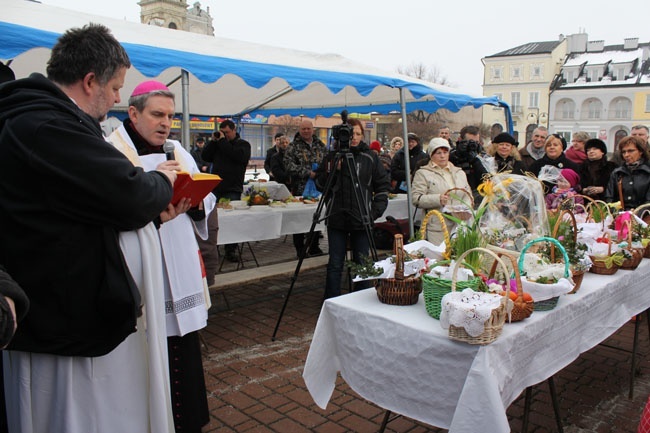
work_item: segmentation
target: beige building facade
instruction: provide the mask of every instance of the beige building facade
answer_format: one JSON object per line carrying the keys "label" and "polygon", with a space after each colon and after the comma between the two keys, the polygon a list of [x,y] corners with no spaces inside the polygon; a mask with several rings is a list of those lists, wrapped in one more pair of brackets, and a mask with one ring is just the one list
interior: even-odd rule
{"label": "beige building facade", "polygon": [[[509,104],[512,112],[515,138],[522,144],[527,143],[530,139],[532,132],[537,125],[548,126],[549,114],[549,87],[554,78],[559,72],[567,51],[567,42],[563,35],[556,41],[532,42],[485,57],[481,60],[484,66],[483,96],[497,96],[501,100]],[[498,123],[505,127],[505,120],[502,108],[491,108],[486,106],[483,110],[483,123],[490,125]]]}

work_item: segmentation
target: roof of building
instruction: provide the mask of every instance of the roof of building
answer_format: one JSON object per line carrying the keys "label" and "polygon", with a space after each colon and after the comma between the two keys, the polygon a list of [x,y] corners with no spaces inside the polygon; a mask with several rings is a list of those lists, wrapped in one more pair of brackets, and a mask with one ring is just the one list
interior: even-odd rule
{"label": "roof of building", "polygon": [[529,55],[548,53],[551,53],[562,41],[557,40],[555,41],[550,41],[532,42],[528,43],[512,48],[506,50],[492,55],[486,56],[487,58],[494,57]]}

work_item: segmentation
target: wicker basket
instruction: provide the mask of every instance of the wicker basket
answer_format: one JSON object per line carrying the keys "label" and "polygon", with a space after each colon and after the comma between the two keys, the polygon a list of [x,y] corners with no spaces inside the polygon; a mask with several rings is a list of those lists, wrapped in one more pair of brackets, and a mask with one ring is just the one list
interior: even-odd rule
{"label": "wicker basket", "polygon": [[[634,209],[633,213],[647,223],[650,223],[650,203],[646,203]],[[650,258],[650,242],[645,248],[643,258]]]}
{"label": "wicker basket", "polygon": [[[517,290],[517,297],[510,315],[510,322],[515,322],[523,320],[529,317],[533,313],[534,307],[534,301],[524,301],[524,294],[519,270],[517,266],[515,257],[509,254],[498,253],[499,257],[508,259],[511,263],[514,274]],[[491,268],[488,278],[494,278],[498,262],[495,260]],[[505,290],[510,291],[509,280]],[[509,279],[509,274],[505,274],[503,278]],[[510,295],[506,292],[506,296]]]}
{"label": "wicker basket", "polygon": [[[512,301],[508,300],[510,298],[503,296],[499,307],[493,309],[490,318],[485,322],[483,333],[475,337],[469,335],[463,327],[459,327],[452,325],[449,326],[449,337],[454,340],[461,341],[471,344],[485,345],[494,341],[501,334],[507,315],[507,303]],[[452,281],[452,291],[455,291],[457,286],[457,272],[460,264],[462,264],[464,258],[470,253],[474,251],[478,251],[492,255],[495,260],[498,261],[505,275],[509,275],[507,268],[501,259],[493,252],[484,248],[473,248],[466,251],[459,257],[453,272]]]}
{"label": "wicker basket", "polygon": [[[463,205],[468,207],[468,210],[456,211],[452,211],[448,213],[453,216],[461,220],[466,221],[470,219],[473,215],[472,211],[474,207],[474,203],[473,198],[471,192],[462,188],[457,187],[446,190],[445,194],[451,194],[449,199],[459,202]],[[455,191],[461,192],[469,198],[469,204],[464,202],[457,194],[454,194],[454,190]]]}
{"label": "wicker basket", "polygon": [[[572,224],[573,243],[577,243],[577,232],[578,234],[577,222],[574,213],[565,209],[560,211],[554,227],[553,228],[552,236],[556,239],[558,238],[558,231],[563,220],[564,215],[568,215]],[[580,288],[585,272],[584,270],[578,271],[571,269],[571,278],[574,284],[574,287],[570,294],[575,294]],[[550,250],[550,258],[551,262],[555,262],[555,244],[552,243]]]}
{"label": "wicker basket", "polygon": [[396,258],[396,263],[395,278],[379,279],[376,286],[376,290],[378,298],[382,303],[393,305],[412,305],[417,303],[422,289],[422,281],[419,276],[413,277],[404,277],[404,260],[403,237],[401,234],[396,234],[394,242],[394,251]]}
{"label": "wicker basket", "polygon": [[[436,319],[440,319],[441,307],[441,301],[443,296],[451,291],[452,280],[431,276],[426,274],[422,276],[422,291],[427,313],[432,317]],[[481,278],[477,276],[471,280],[456,282],[459,289],[471,288],[477,290],[481,282]],[[451,263],[448,260],[435,263],[432,267],[438,266]],[[463,264],[468,268],[476,275],[477,271],[467,264]]]}
{"label": "wicker basket", "polygon": [[641,262],[643,258],[645,252],[645,248],[632,248],[632,234],[633,226],[631,221],[627,221],[626,223],[628,231],[628,240],[627,238],[628,245],[626,248],[631,257],[627,257],[623,262],[620,267],[620,269],[627,270],[633,270],[637,268]]}
{"label": "wicker basket", "polygon": [[[548,237],[541,237],[532,240],[527,243],[522,250],[519,259],[518,266],[520,273],[526,273],[523,268],[526,251],[535,243],[544,242],[549,242],[557,248],[562,254],[564,262],[564,277],[568,279],[570,278],[569,263],[569,259],[565,249],[556,239]],[[556,296],[549,299],[543,300],[535,300],[534,307],[534,311],[545,311],[552,310],[556,306],[560,296]]]}
{"label": "wicker basket", "polygon": [[444,215],[439,211],[434,209],[427,212],[423,218],[422,223],[420,229],[420,235],[421,239],[427,240],[427,227],[430,218],[435,216],[440,223],[444,238],[446,248],[444,253],[442,255],[444,259],[450,259],[451,255],[451,242],[448,229],[445,220]]}
{"label": "wicker basket", "polygon": [[590,256],[592,262],[592,266],[589,270],[589,272],[600,275],[611,275],[615,274],[621,266],[613,262],[610,263],[605,260],[611,256],[611,245],[612,243],[607,232],[603,233],[603,237],[608,239],[608,253],[606,257],[602,257]]}

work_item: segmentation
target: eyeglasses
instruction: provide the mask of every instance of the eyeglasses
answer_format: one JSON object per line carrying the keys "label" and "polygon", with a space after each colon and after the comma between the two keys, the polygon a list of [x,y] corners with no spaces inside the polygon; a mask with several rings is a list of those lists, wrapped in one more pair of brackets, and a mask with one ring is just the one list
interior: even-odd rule
{"label": "eyeglasses", "polygon": [[626,154],[638,152],[638,149],[634,148],[635,149],[627,149],[621,150],[621,154]]}

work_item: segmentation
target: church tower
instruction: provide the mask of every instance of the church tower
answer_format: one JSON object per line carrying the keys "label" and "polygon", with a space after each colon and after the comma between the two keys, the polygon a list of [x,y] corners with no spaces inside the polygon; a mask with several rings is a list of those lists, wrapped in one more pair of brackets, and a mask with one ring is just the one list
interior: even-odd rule
{"label": "church tower", "polygon": [[186,0],[140,0],[138,4],[141,8],[141,22],[145,24],[152,25],[202,34],[214,36],[214,30],[209,6],[206,10],[201,9],[201,5],[197,0],[188,11],[188,5]]}
{"label": "church tower", "polygon": [[141,8],[141,22],[145,24],[154,25],[175,29],[184,30],[186,26],[187,12],[188,5],[186,0],[142,0],[138,3]]}

